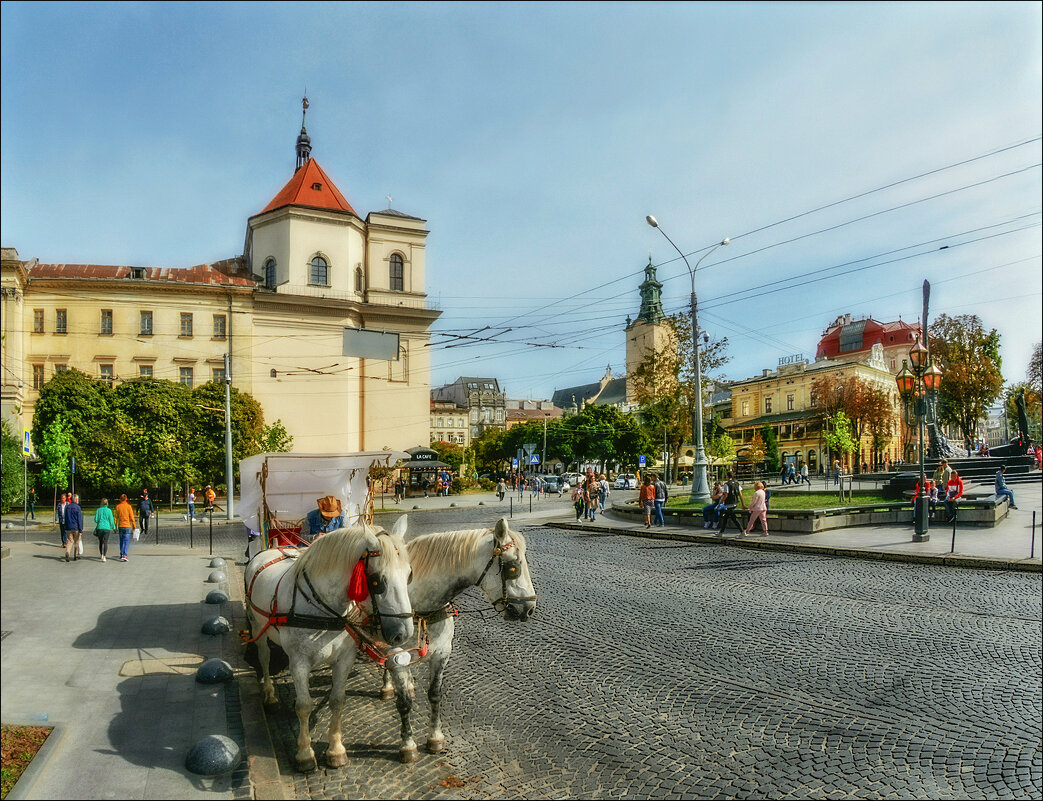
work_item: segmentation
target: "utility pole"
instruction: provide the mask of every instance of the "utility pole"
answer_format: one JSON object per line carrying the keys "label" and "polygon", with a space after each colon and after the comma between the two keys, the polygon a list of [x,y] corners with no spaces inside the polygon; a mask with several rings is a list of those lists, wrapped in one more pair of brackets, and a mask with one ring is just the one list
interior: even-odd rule
{"label": "utility pole", "polygon": [[543,443],[541,458],[541,465],[544,471],[547,472],[546,461],[546,452],[547,430],[547,424],[548,416],[545,414],[544,420]]}
{"label": "utility pole", "polygon": [[228,520],[232,521],[234,513],[234,485],[230,401],[230,387],[231,383],[230,366],[230,356],[227,352],[224,356],[225,390],[225,433],[227,498],[226,507]]}

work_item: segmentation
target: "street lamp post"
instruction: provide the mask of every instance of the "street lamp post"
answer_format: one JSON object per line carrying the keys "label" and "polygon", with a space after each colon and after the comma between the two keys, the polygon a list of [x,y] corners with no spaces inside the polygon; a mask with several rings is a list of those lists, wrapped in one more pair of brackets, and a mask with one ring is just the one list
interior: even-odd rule
{"label": "street lamp post", "polygon": [[942,371],[930,361],[928,351],[918,338],[910,351],[908,360],[903,360],[903,367],[895,379],[903,402],[906,422],[909,426],[917,425],[919,456],[919,481],[920,491],[914,501],[914,542],[929,541],[929,504],[926,492],[926,479],[924,461],[924,426],[936,421],[935,399],[941,382]]}
{"label": "street lamp post", "polygon": [[662,229],[654,216],[648,215],[645,219],[649,225],[659,230],[681,256],[690,274],[691,284],[690,307],[693,362],[695,381],[693,404],[692,425],[695,442],[695,457],[693,465],[692,486],[690,494],[690,502],[694,504],[704,504],[709,502],[710,496],[706,470],[707,466],[703,440],[701,362],[698,345],[699,333],[697,313],[697,298],[695,288],[695,274],[701,262],[718,248],[729,244],[731,238],[725,238],[701,257],[693,269],[685,255]]}

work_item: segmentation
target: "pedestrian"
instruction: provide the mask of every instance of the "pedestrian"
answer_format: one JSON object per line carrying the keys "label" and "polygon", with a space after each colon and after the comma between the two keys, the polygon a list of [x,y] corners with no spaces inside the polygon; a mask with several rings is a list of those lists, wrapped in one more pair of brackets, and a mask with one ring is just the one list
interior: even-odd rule
{"label": "pedestrian", "polygon": [[129,545],[135,525],[135,513],[126,495],[122,494],[115,510],[116,527],[119,535],[120,555],[120,561],[129,562]]}
{"label": "pedestrian", "polygon": [[82,548],[81,540],[83,527],[83,517],[78,495],[73,495],[65,506],[65,519],[66,539],[65,558],[68,563],[71,554],[73,560],[78,560],[79,553]]}
{"label": "pedestrian", "polygon": [[761,536],[768,536],[767,513],[767,500],[764,483],[758,480],[754,485],[755,489],[749,509],[749,519],[746,529],[738,536],[745,536],[750,534],[754,526],[755,522],[760,521],[763,532]]}
{"label": "pedestrian", "polygon": [[790,484],[797,484],[797,467],[790,461],[786,475],[789,480]]}
{"label": "pedestrian", "polygon": [[212,514],[216,500],[216,494],[211,485],[207,484],[204,493],[204,503],[205,501],[204,511]]}
{"label": "pedestrian", "polygon": [[655,491],[654,502],[655,520],[657,525],[661,526],[665,526],[665,520],[663,514],[663,508],[668,498],[668,490],[666,485],[661,476],[657,474],[653,474],[651,478]]}
{"label": "pedestrian", "polygon": [[504,499],[507,491],[507,486],[505,480],[501,477],[498,482],[497,487],[497,491],[498,499],[501,503]]}
{"label": "pedestrian", "polygon": [[948,464],[947,459],[942,457],[932,476],[935,488],[946,488],[953,469]]}
{"label": "pedestrian", "polygon": [[715,481],[711,495],[711,502],[702,508],[702,512],[704,521],[703,528],[706,529],[716,526],[720,512],[723,507],[721,500],[725,495],[724,486],[720,481]]}
{"label": "pedestrian", "polygon": [[186,496],[187,508],[187,519],[194,520],[195,514],[195,503],[196,497],[194,488],[190,487]]}
{"label": "pedestrian", "polygon": [[947,522],[955,522],[957,511],[957,503],[958,498],[962,497],[964,490],[964,484],[956,470],[952,470],[951,474],[945,489],[945,506]]}
{"label": "pedestrian", "polygon": [[34,508],[36,503],[36,493],[35,488],[30,488],[28,492],[27,498],[28,514],[31,519],[35,520]]}
{"label": "pedestrian", "polygon": [[147,488],[144,488],[138,500],[138,506],[139,528],[141,532],[141,537],[147,538],[150,518],[154,515],[154,507],[152,502],[149,497]]}
{"label": "pedestrian", "polygon": [[[933,515],[937,506],[938,498],[938,492],[937,485],[931,478],[925,478],[923,495],[927,498],[929,505],[929,514]],[[913,523],[916,524],[916,515],[917,501],[921,496],[921,489],[919,481],[917,481],[912,501],[913,507]]]}
{"label": "pedestrian", "polygon": [[588,468],[585,478],[583,490],[585,514],[587,519],[594,522],[600,502],[600,487],[596,476],[592,468]]}
{"label": "pedestrian", "polygon": [[833,466],[834,486],[838,486],[839,484],[841,472],[841,464],[839,460],[834,460]]}
{"label": "pedestrian", "polygon": [[107,555],[109,536],[115,532],[116,528],[115,520],[112,509],[108,505],[108,498],[102,498],[100,504],[94,515],[95,531],[95,535],[98,540],[98,544],[101,562],[107,562]]}
{"label": "pedestrian", "polygon": [[743,526],[738,514],[739,509],[745,509],[745,504],[742,494],[742,488],[731,472],[726,473],[724,508],[720,516],[720,523],[717,532],[717,537],[722,537],[726,530],[729,519],[733,521],[741,534]]}
{"label": "pedestrian", "polygon": [[997,498],[1007,498],[1010,510],[1019,508],[1015,505],[1014,494],[1008,487],[1005,480],[1006,465],[1002,463],[995,477],[995,491]]}
{"label": "pedestrian", "polygon": [[572,491],[572,500],[576,515],[576,519],[578,522],[583,514],[584,506],[582,490],[581,486],[578,482]]}
{"label": "pedestrian", "polygon": [[68,493],[62,493],[58,504],[55,510],[55,521],[59,526],[61,543],[63,550],[66,546],[67,534],[66,535],[65,512],[65,508],[67,504]]}
{"label": "pedestrian", "polygon": [[655,505],[655,488],[652,484],[650,475],[645,474],[639,495],[643,510],[645,514],[645,522],[646,528],[651,528],[651,521]]}
{"label": "pedestrian", "polygon": [[1043,470],[1043,448],[1038,443],[1035,447],[1035,453],[1036,467]]}
{"label": "pedestrian", "polygon": [[533,476],[530,483],[531,487],[531,493],[533,497],[538,499],[541,491],[542,486],[542,482],[539,476]]}
{"label": "pedestrian", "polygon": [[806,462],[801,464],[800,473],[800,483],[801,485],[805,483],[809,485],[811,484],[809,476],[808,466]]}
{"label": "pedestrian", "polygon": [[607,478],[607,474],[601,474],[599,481],[599,489],[600,509],[603,514],[605,510],[607,499],[610,493],[610,486]]}
{"label": "pedestrian", "polygon": [[780,483],[784,486],[789,483],[789,472],[788,465],[783,464],[781,468],[780,479]]}

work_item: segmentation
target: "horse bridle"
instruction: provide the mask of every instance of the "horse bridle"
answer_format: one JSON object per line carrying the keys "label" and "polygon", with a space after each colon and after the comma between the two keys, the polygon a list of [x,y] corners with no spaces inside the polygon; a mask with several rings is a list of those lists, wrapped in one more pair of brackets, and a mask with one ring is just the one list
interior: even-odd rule
{"label": "horse bridle", "polygon": [[[380,611],[377,595],[382,594],[386,591],[386,581],[381,573],[372,574],[369,569],[369,559],[382,555],[380,551],[367,551],[364,557],[365,565],[364,569],[369,590],[372,609],[372,613],[367,623],[371,623],[375,626],[380,626],[380,619],[384,617],[395,618],[413,618],[413,612],[403,613],[395,613]],[[310,600],[302,589],[301,594],[331,615],[339,624],[344,625],[346,617],[334,610],[320,598],[304,569],[301,574],[311,594]],[[298,585],[295,580],[294,587],[294,596],[298,590]],[[291,601],[291,610],[296,605]]]}
{"label": "horse bridle", "polygon": [[521,561],[520,557],[512,562],[503,562],[503,553],[510,548],[515,547],[514,539],[500,546],[496,545],[494,537],[494,548],[490,558],[474,586],[480,587],[494,561],[499,560],[499,571],[502,593],[501,598],[493,601],[493,607],[499,612],[513,602],[537,601],[537,596],[509,596],[507,592],[507,582],[520,578],[520,569]]}

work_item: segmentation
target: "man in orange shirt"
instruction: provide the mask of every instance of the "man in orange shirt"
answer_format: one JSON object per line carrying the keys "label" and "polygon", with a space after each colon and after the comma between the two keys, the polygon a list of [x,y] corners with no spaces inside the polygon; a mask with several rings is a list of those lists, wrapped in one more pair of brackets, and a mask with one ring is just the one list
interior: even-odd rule
{"label": "man in orange shirt", "polygon": [[125,562],[129,561],[128,555],[129,545],[136,520],[134,509],[128,501],[127,496],[123,493],[115,509],[115,520],[119,536],[120,548],[120,561]]}

